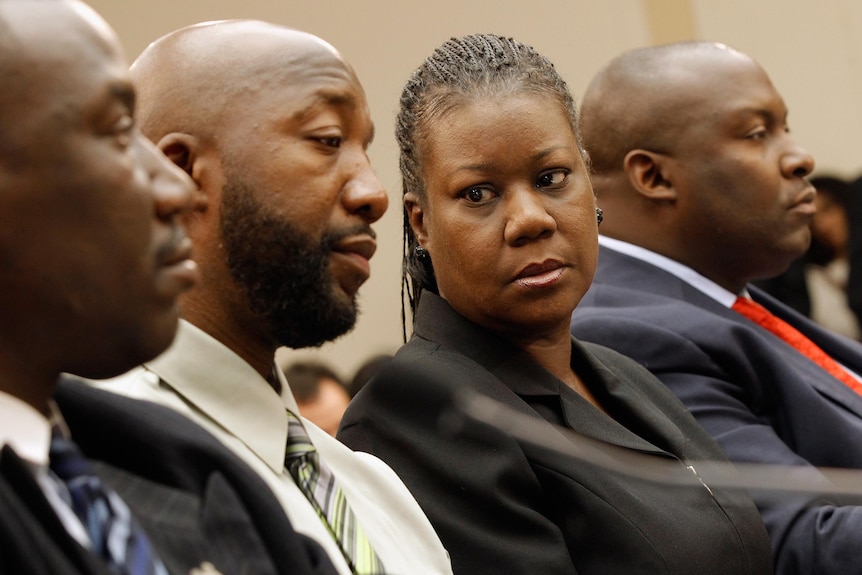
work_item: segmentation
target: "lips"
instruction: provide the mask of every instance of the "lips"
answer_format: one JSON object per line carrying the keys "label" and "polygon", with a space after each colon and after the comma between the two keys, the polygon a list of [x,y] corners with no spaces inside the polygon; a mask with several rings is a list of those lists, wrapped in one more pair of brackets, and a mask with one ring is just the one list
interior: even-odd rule
{"label": "lips", "polygon": [[157,265],[162,273],[162,281],[167,282],[162,284],[167,293],[175,297],[180,292],[192,287],[198,281],[198,267],[195,261],[191,259],[192,251],[192,242],[185,234],[184,229],[178,226],[172,229],[171,239],[160,246],[156,256]]}
{"label": "lips", "polygon": [[524,287],[535,288],[546,287],[555,284],[563,274],[566,267],[561,261],[550,259],[543,262],[531,264],[522,269],[520,273],[515,277],[514,282]]}
{"label": "lips", "polygon": [[178,226],[172,229],[172,233],[170,239],[159,248],[157,255],[157,262],[160,267],[168,267],[179,264],[191,258],[192,248],[192,241],[186,236],[184,230]]}
{"label": "lips", "polygon": [[790,206],[791,210],[799,211],[807,213],[814,214],[816,210],[815,204],[816,192],[815,188],[811,186],[806,188],[796,196]]}
{"label": "lips", "polygon": [[370,261],[376,251],[377,247],[376,241],[372,237],[366,236],[353,236],[340,241],[334,246],[333,251],[349,255],[355,255],[363,258]]}
{"label": "lips", "polygon": [[360,236],[351,236],[340,241],[333,247],[333,253],[341,257],[339,259],[348,264],[357,273],[359,281],[354,282],[350,282],[350,289],[355,291],[360,285],[370,277],[370,265],[369,261],[376,251],[377,247],[376,241],[370,236],[364,235]]}

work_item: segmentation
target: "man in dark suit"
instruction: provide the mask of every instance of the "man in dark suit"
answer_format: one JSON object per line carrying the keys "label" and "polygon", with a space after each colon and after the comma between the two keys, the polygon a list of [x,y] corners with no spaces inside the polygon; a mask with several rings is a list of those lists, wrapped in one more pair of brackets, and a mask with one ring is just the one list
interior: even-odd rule
{"label": "man in dark suit", "polygon": [[[670,387],[734,461],[795,465],[816,484],[816,466],[862,467],[862,397],[853,389],[862,371],[862,346],[828,332],[750,285],[751,281],[779,274],[808,247],[815,192],[806,179],[814,167],[813,158],[788,134],[786,105],[761,67],[749,57],[720,43],[682,43],[629,51],[607,65],[590,84],[582,105],[582,130],[595,172],[594,186],[604,213],[599,261],[594,283],[573,315],[572,330],[576,337],[610,346],[642,363]],[[857,571],[862,509],[835,498],[778,498],[754,493],[773,541],[777,573],[847,573]],[[777,334],[736,311],[754,308],[778,330],[770,312],[795,328],[840,365],[822,367]]]}
{"label": "man in dark suit", "polygon": [[[329,563],[307,539],[297,536],[271,492],[253,473],[209,434],[169,410],[90,389],[70,381],[57,385],[63,371],[90,377],[111,377],[162,352],[174,339],[179,315],[177,297],[194,283],[198,273],[179,217],[193,206],[192,182],[137,131],[133,122],[135,93],[113,32],[95,12],[77,0],[46,2],[0,0],[0,169],[0,262],[0,544],[0,574],[148,573],[331,573]],[[82,457],[79,447],[102,462],[94,465]]]}

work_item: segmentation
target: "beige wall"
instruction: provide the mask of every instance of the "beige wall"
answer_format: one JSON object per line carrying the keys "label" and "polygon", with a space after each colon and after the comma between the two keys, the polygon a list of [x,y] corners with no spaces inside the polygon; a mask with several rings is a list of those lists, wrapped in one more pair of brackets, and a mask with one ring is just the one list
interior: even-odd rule
{"label": "beige wall", "polygon": [[393,351],[401,342],[400,303],[400,261],[401,237],[400,187],[393,124],[401,86],[411,72],[434,47],[451,36],[479,32],[507,34],[532,45],[552,59],[578,98],[587,82],[601,65],[624,49],[686,38],[722,41],[749,53],[763,64],[788,103],[794,134],[814,153],[820,167],[849,177],[862,170],[862,159],[854,135],[862,131],[862,36],[862,4],[856,0],[633,0],[422,0],[318,0],[302,2],[289,0],[90,0],[90,4],[116,28],[131,60],[153,39],[178,27],[206,20],[233,18],[259,18],[316,33],[336,46],[353,65],[366,88],[378,136],[371,150],[372,160],[390,195],[390,209],[377,226],[381,245],[372,263],[373,275],[360,294],[362,313],[356,330],[317,351],[285,352],[285,357],[319,355],[347,377],[370,354]]}

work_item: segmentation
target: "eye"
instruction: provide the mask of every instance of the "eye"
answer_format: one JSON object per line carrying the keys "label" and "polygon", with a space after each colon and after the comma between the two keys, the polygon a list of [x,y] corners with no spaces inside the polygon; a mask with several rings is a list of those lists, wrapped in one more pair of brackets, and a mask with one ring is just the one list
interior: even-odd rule
{"label": "eye", "polygon": [[337,136],[318,136],[311,138],[315,141],[321,144],[327,148],[336,149],[340,148],[343,142],[343,138],[339,135]]}
{"label": "eye", "polygon": [[490,189],[482,187],[474,186],[475,187],[470,187],[464,190],[460,193],[460,197],[464,199],[468,202],[475,205],[482,205],[490,201],[497,195]]}
{"label": "eye", "polygon": [[535,185],[538,188],[549,188],[556,189],[565,185],[568,179],[569,172],[565,170],[554,170],[556,171],[547,172],[540,175]]}
{"label": "eye", "polygon": [[131,115],[124,115],[115,123],[112,129],[112,135],[116,140],[117,144],[122,148],[127,148],[131,143],[133,133],[135,129],[135,122]]}
{"label": "eye", "polygon": [[746,135],[746,139],[755,140],[761,140],[767,137],[767,129],[761,126],[751,131]]}

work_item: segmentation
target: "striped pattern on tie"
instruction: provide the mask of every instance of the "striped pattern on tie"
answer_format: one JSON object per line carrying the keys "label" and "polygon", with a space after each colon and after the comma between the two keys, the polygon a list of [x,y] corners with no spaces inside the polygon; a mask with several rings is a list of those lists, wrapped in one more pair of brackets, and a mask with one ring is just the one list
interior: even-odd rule
{"label": "striped pattern on tie", "polygon": [[384,566],[372,547],[330,470],[320,459],[301,422],[295,414],[287,410],[289,426],[285,465],[302,492],[310,502],[337,543],[353,573],[360,575],[385,575]]}
{"label": "striped pattern on tie", "polygon": [[93,473],[89,462],[72,441],[64,437],[58,428],[52,431],[50,451],[50,470],[55,476],[54,483],[61,498],[69,505],[86,529],[95,554],[103,558],[114,571],[122,575],[168,575],[167,571],[151,546],[149,540],[133,518],[128,507],[116,493],[103,485],[98,477]]}

